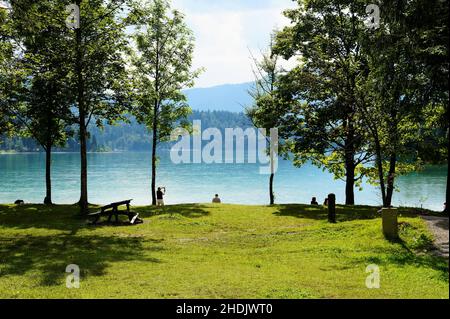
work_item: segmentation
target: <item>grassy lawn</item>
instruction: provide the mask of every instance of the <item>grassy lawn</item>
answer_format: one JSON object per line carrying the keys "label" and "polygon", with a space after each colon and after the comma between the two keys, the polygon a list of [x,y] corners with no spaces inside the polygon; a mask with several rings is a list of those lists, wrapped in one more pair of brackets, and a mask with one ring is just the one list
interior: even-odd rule
{"label": "grassy lawn", "polygon": [[[133,226],[89,226],[85,219],[76,216],[76,206],[56,206],[51,208],[37,205],[0,205],[0,298],[449,298],[449,284],[448,261],[432,255],[429,251],[432,238],[421,219],[403,209],[400,219],[400,242],[388,242],[381,233],[381,220],[374,207],[338,207],[338,224],[328,224],[324,208],[299,205],[281,205],[272,207],[221,205],[178,205],[158,209],[146,207],[135,208],[145,220],[144,224]],[[65,285],[65,269],[68,264],[78,264],[81,270],[81,288],[68,290]],[[380,266],[381,289],[369,289],[365,287],[366,268],[370,263]]]}

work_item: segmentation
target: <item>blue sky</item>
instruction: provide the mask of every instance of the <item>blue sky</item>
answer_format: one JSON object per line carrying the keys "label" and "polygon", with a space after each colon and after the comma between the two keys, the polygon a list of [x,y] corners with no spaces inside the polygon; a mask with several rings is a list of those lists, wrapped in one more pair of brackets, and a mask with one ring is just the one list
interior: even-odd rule
{"label": "blue sky", "polygon": [[281,14],[284,9],[295,7],[295,3],[291,0],[172,0],[173,7],[183,12],[186,16],[186,21],[196,36],[196,48],[194,60],[194,68],[203,67],[207,69],[196,82],[196,87],[208,87],[222,84],[235,83],[240,83],[254,80],[251,68],[250,50],[256,55],[260,50],[266,48],[269,41],[271,32],[274,28],[282,28],[290,22]]}

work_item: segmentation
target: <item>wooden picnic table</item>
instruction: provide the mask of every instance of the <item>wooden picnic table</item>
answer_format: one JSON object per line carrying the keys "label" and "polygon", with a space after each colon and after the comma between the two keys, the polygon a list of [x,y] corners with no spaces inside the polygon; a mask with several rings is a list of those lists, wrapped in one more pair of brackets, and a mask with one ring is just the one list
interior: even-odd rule
{"label": "wooden picnic table", "polygon": [[[99,211],[88,215],[95,218],[92,224],[96,224],[102,216],[108,216],[108,222],[111,222],[112,217],[115,216],[115,222],[118,223],[119,221],[119,215],[124,215],[128,217],[131,224],[133,224],[137,221],[142,221],[138,218],[139,214],[130,211],[130,204],[132,200],[133,199],[126,200],[109,204],[101,207]],[[126,210],[119,210],[119,206],[126,206]]]}

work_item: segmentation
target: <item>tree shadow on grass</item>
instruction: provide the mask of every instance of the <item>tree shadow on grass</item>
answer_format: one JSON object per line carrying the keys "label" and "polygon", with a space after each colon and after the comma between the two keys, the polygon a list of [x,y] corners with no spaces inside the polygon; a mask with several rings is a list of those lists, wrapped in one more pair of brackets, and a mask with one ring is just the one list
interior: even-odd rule
{"label": "tree shadow on grass", "polygon": [[438,272],[440,281],[449,282],[449,276],[448,259],[441,256],[438,256],[432,253],[433,247],[433,243],[429,238],[421,237],[417,239],[413,248],[410,247],[401,237],[393,239],[385,237],[386,240],[390,242],[392,246],[388,248],[384,247],[382,248],[378,247],[371,249],[372,256],[355,259],[354,264],[359,264],[363,263],[364,265],[375,264],[382,267],[386,265],[409,266],[414,266],[418,268],[427,268],[432,269]]}
{"label": "tree shadow on grass", "polygon": [[[320,220],[328,220],[328,208],[322,205],[314,206],[297,204],[299,205],[277,205],[277,210],[274,214],[278,216],[288,216],[300,218]],[[342,222],[356,220],[374,219],[380,216],[376,207],[366,206],[346,206],[336,205],[336,222]]]}
{"label": "tree shadow on grass", "polygon": [[57,235],[55,236],[25,236],[21,238],[0,237],[0,278],[9,275],[23,275],[30,271],[36,272],[40,276],[39,281],[41,285],[52,286],[64,284],[63,278],[69,274],[65,272],[67,265],[74,264],[80,266],[80,274],[82,278],[90,276],[103,276],[109,263],[128,261],[143,261],[153,263],[160,263],[159,259],[148,256],[148,252],[155,252],[163,250],[160,241],[145,239],[146,247],[143,247],[144,240],[140,238],[133,238],[90,236],[80,237],[68,235]]}
{"label": "tree shadow on grass", "polygon": [[178,205],[173,205],[161,207],[153,207],[155,206],[147,207],[139,207],[132,209],[141,215],[138,216],[145,218],[150,218],[155,216],[168,215],[180,215],[189,218],[199,218],[204,217],[210,215],[210,212],[203,205],[197,204],[182,204]]}
{"label": "tree shadow on grass", "polygon": [[[277,210],[274,214],[278,216],[290,216],[300,218],[320,220],[328,220],[328,208],[321,205],[316,206],[297,204],[293,204],[291,205],[277,205]],[[357,220],[368,220],[382,217],[380,212],[378,212],[381,208],[370,206],[356,206],[336,205],[336,222],[343,222]],[[397,210],[400,217],[406,217],[417,218],[419,213],[416,209],[410,208],[398,208]]]}
{"label": "tree shadow on grass", "polygon": [[[35,228],[68,231],[73,235],[77,233],[78,230],[82,229],[95,230],[96,227],[88,224],[88,216],[79,216],[79,209],[78,205],[53,205],[49,206],[43,205],[0,205],[0,226],[15,229],[24,229]],[[204,206],[196,204],[184,204],[182,205],[177,205],[161,207],[131,207],[131,210],[140,214],[140,218],[149,218],[161,215],[180,215],[189,218],[199,218],[211,214]],[[123,216],[120,216],[122,221],[118,224],[110,223],[106,223],[107,217],[102,217],[100,221],[102,226],[129,226],[129,222],[123,222]],[[91,206],[89,211],[94,212],[100,209],[95,206]]]}
{"label": "tree shadow on grass", "polygon": [[[79,229],[87,227],[86,218],[88,217],[79,215],[79,205],[34,205],[28,204],[26,205],[0,205],[0,225],[3,227],[19,229],[37,228],[44,229],[48,229],[65,231],[69,231],[74,235]],[[95,207],[91,207],[90,213],[99,209]]]}
{"label": "tree shadow on grass", "polygon": [[[402,266],[411,265],[428,268],[438,271],[440,280],[447,282],[449,281],[449,274],[448,259],[441,256],[436,256],[433,252],[433,243],[431,239],[425,236],[419,236],[414,242],[414,247],[409,247],[405,241],[400,238],[395,240],[385,238],[392,243],[392,248],[375,248],[370,252],[373,252],[373,256],[355,260],[355,264],[376,264],[380,266],[385,265],[393,264]],[[278,209],[274,214],[278,216],[290,216],[300,218],[319,220],[328,220],[328,211],[326,207],[320,206],[298,205],[277,205]],[[338,223],[356,220],[364,220],[380,218],[382,216],[378,212],[379,208],[368,206],[336,206],[336,218]],[[400,217],[407,217],[418,218],[418,214],[416,210],[408,208],[400,208],[398,211]],[[401,236],[404,229],[411,226],[407,223],[399,223]]]}
{"label": "tree shadow on grass", "polygon": [[387,256],[383,258],[377,257],[368,257],[366,263],[369,264],[375,264],[380,266],[387,265],[410,266],[420,267],[432,269],[439,273],[439,280],[448,283],[449,281],[449,276],[448,259],[440,256],[435,255],[431,253],[417,253],[408,249],[402,250],[386,251],[385,249],[377,253],[383,254],[387,254]]}

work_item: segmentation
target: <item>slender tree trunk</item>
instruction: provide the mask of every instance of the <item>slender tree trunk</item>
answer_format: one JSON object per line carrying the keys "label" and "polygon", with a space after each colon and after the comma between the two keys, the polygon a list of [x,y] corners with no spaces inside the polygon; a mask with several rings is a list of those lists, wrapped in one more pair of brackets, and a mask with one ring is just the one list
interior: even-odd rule
{"label": "slender tree trunk", "polygon": [[362,108],[361,111],[363,115],[363,119],[365,120],[367,128],[372,136],[374,141],[375,149],[375,163],[377,170],[378,174],[378,178],[380,186],[381,195],[382,199],[383,207],[387,207],[386,196],[386,189],[384,177],[383,161],[381,144],[379,136],[379,130],[378,126],[371,118],[368,113],[370,113],[366,109]]}
{"label": "slender tree trunk", "polygon": [[354,205],[355,203],[354,193],[355,175],[355,164],[354,157],[355,155],[353,143],[354,143],[354,134],[353,129],[351,124],[346,138],[345,149],[345,158],[346,180],[346,187],[345,191],[346,199],[345,201],[346,205]]}
{"label": "slender tree trunk", "polygon": [[269,185],[270,201],[270,205],[274,205],[275,201],[274,191],[273,188],[274,177],[274,173],[271,173],[269,181]]}
{"label": "slender tree trunk", "polygon": [[159,70],[160,63],[159,59],[160,55],[160,51],[159,35],[156,40],[156,58],[155,71],[156,69],[155,76],[155,92],[157,97],[154,99],[154,103],[152,133],[153,140],[152,141],[152,179],[151,183],[152,201],[152,205],[156,205],[157,200],[156,195],[156,157],[157,147],[158,137],[157,139],[158,133],[158,111],[160,103],[158,98],[159,94],[159,82],[160,78],[159,74],[160,68]]}
{"label": "slender tree trunk", "polygon": [[375,149],[376,163],[378,172],[378,176],[380,185],[380,187],[382,198],[383,207],[388,207],[387,201],[386,198],[386,189],[384,180],[384,176],[383,165],[382,160],[381,147],[378,135],[377,134],[374,136],[375,142]]}
{"label": "slender tree trunk", "polygon": [[85,122],[84,112],[80,112],[80,162],[81,160],[80,182],[81,187],[80,190],[80,202],[79,202],[81,214],[87,214],[88,210],[88,201],[87,178],[87,147],[86,143],[87,137],[86,138],[87,132]]}
{"label": "slender tree trunk", "polygon": [[346,158],[346,187],[345,191],[346,197],[346,205],[354,205],[355,203],[354,193],[355,175],[355,168],[353,156],[350,158]]}
{"label": "slender tree trunk", "polygon": [[52,205],[52,197],[51,190],[52,192],[51,181],[51,157],[52,147],[51,143],[48,143],[45,149],[46,155],[46,196],[44,200],[44,204],[48,205]]}
{"label": "slender tree trunk", "polygon": [[350,110],[344,123],[344,130],[346,131],[344,149],[346,178],[345,197],[346,195],[345,204],[348,205],[354,205],[355,203],[354,193],[355,175],[355,138],[355,130],[353,122],[354,120]]}
{"label": "slender tree trunk", "polygon": [[[399,144],[398,128],[397,115],[397,108],[399,108],[398,104],[393,105],[395,106],[391,106],[390,117],[391,121],[389,127],[389,132],[391,142],[390,151],[389,168],[387,182],[386,207],[392,206],[392,200],[395,187],[396,164],[397,162],[397,151]],[[397,97],[397,101],[400,99]]]}
{"label": "slender tree trunk", "polygon": [[153,127],[152,131],[153,135],[152,146],[152,179],[151,183],[152,201],[152,205],[156,205],[156,156],[157,148],[157,122],[158,104],[159,104],[157,100],[155,99],[154,109],[153,122]]}
{"label": "slender tree trunk", "polygon": [[394,190],[395,185],[394,182],[395,182],[396,166],[397,158],[395,153],[392,153],[390,157],[389,171],[388,175],[387,188],[386,203],[386,207],[390,207],[392,205],[392,201]]}
{"label": "slender tree trunk", "polygon": [[269,145],[270,157],[270,166],[271,172],[269,180],[269,191],[270,201],[270,205],[274,205],[275,201],[274,188],[273,186],[275,173],[274,170],[274,155],[272,141],[271,141]]}
{"label": "slender tree trunk", "polygon": [[[79,203],[80,209],[80,213],[83,215],[87,214],[88,210],[88,202],[87,179],[87,152],[86,141],[87,137],[86,118],[86,111],[84,97],[84,85],[82,61],[82,47],[81,30],[79,27],[76,31],[76,70],[78,91],[77,98],[79,113],[79,127],[80,149],[80,199]],[[80,6],[82,0],[77,0],[76,4]]]}

